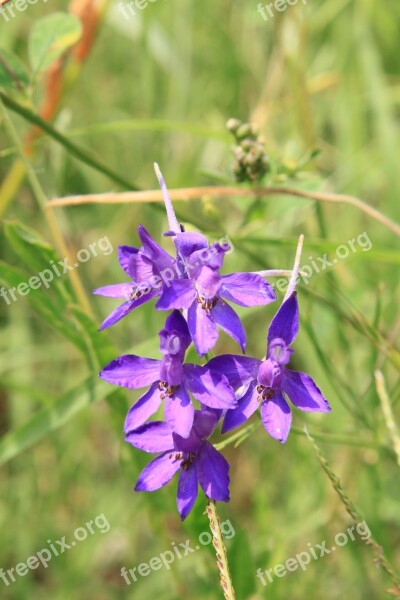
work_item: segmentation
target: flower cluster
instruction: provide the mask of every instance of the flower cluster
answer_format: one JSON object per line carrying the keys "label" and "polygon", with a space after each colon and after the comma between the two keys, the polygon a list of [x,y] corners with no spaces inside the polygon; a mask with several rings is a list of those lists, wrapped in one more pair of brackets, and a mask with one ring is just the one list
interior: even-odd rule
{"label": "flower cluster", "polygon": [[[156,298],[155,309],[169,311],[164,327],[159,333],[161,358],[157,360],[133,355],[121,355],[101,370],[100,377],[110,383],[130,389],[146,388],[145,392],[129,410],[124,427],[126,441],[142,451],[159,454],[141,473],[135,491],[153,491],[165,485],[179,471],[177,506],[182,519],[188,515],[197,497],[199,484],[208,498],[219,501],[229,502],[229,464],[219,451],[208,441],[222,419],[222,434],[241,425],[260,407],[262,423],[271,436],[283,443],[287,440],[291,424],[291,410],[285,396],[298,408],[304,411],[330,412],[329,404],[310,376],[286,367],[293,351],[290,347],[299,331],[299,317],[297,295],[294,289],[296,273],[292,275],[288,293],[268,329],[266,357],[262,360],[242,355],[223,355],[214,357],[202,366],[185,362],[185,353],[192,342],[200,358],[210,352],[216,344],[220,328],[236,341],[244,354],[246,346],[246,335],[243,325],[230,303],[246,307],[266,305],[276,300],[274,289],[265,279],[266,272],[220,274],[229,245],[218,243],[210,245],[203,235],[184,231],[177,221],[162,175],[156,165],[156,170],[164,196],[170,229],[165,235],[172,236],[176,251],[175,258],[167,253],[150,235],[142,225],[137,229],[142,243],[140,248],[119,246],[119,263],[131,281],[95,289],[94,294],[123,299],[123,303],[106,318],[100,329],[111,326],[141,305]],[[163,404],[164,421],[149,421],[159,410]]]}

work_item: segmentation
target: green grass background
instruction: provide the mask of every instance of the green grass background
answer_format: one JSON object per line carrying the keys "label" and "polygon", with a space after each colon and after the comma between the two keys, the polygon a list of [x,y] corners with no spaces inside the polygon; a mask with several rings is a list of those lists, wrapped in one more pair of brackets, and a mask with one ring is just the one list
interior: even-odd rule
{"label": "green grass background", "polygon": [[[158,187],[151,164],[157,159],[171,188],[215,184],[215,173],[229,181],[232,142],[223,125],[230,116],[259,123],[270,155],[293,164],[314,147],[322,153],[294,185],[357,195],[394,219],[400,220],[399,156],[400,58],[398,36],[399,0],[310,0],[292,7],[265,22],[257,12],[256,1],[208,0],[185,2],[159,0],[130,20],[125,20],[114,2],[106,15],[94,47],[77,82],[64,98],[54,125],[96,153],[103,162],[144,190]],[[352,524],[316,457],[314,449],[301,432],[304,425],[321,436],[317,441],[393,565],[400,571],[399,470],[374,384],[375,367],[383,369],[395,417],[400,399],[398,339],[399,274],[400,250],[396,235],[353,207],[275,196],[258,199],[203,200],[179,204],[180,217],[190,229],[201,228],[212,240],[229,234],[236,247],[225,263],[226,271],[291,267],[299,233],[305,233],[303,263],[329,252],[365,231],[373,245],[369,252],[359,251],[299,287],[302,326],[291,367],[312,373],[333,407],[332,415],[294,413],[294,430],[283,447],[258,428],[240,447],[225,449],[231,464],[231,503],[221,506],[222,519],[229,519],[237,534],[226,543],[238,599],[301,600],[348,598],[381,600],[392,583],[374,562],[372,552],[359,539],[309,565],[308,570],[291,573],[264,588],[256,577],[256,568],[269,569],[324,539],[330,548],[336,535]],[[124,410],[139,394],[115,395],[105,403],[108,386],[92,390],[91,403],[82,381],[95,374],[100,359],[91,367],[74,345],[54,330],[24,297],[10,307],[0,302],[0,427],[7,445],[7,437],[74,387],[84,395],[81,411],[33,444],[26,443],[27,432],[17,439],[14,457],[2,464],[0,480],[0,567],[10,568],[46,546],[46,539],[71,538],[75,529],[102,513],[112,526],[108,533],[96,535],[6,588],[0,579],[0,597],[14,600],[65,599],[73,597],[80,600],[222,598],[212,548],[205,548],[127,587],[120,575],[121,566],[135,567],[188,538],[194,546],[198,535],[208,529],[202,500],[182,526],[175,508],[176,481],[155,494],[134,495],[134,481],[148,458],[124,443],[122,432]],[[66,241],[75,252],[107,234],[115,249],[119,243],[137,244],[136,226],[142,222],[157,239],[166,227],[165,218],[151,206],[91,206],[57,209],[56,215]],[[68,155],[47,136],[40,141],[32,164],[48,198],[115,190],[116,184]],[[157,333],[164,317],[145,305],[107,333],[92,334],[98,349],[110,357],[129,350],[157,356]],[[55,10],[66,10],[66,3],[55,0],[30,6],[6,24],[0,19],[0,44],[26,59],[26,38],[35,20]],[[114,254],[96,257],[78,269],[88,297],[92,288],[123,280]],[[19,220],[40,232],[51,243],[51,236],[26,182],[2,217]],[[276,306],[241,311],[248,333],[248,354],[263,356],[267,326]],[[0,259],[31,274],[36,272],[27,260],[24,266],[1,228]],[[1,178],[5,177],[16,156],[3,128],[0,132]],[[98,324],[111,309],[113,300],[90,298]],[[233,342],[221,333],[218,351],[238,351]],[[10,115],[22,136],[28,126],[22,119]],[[377,347],[377,340],[393,349],[385,353]]]}

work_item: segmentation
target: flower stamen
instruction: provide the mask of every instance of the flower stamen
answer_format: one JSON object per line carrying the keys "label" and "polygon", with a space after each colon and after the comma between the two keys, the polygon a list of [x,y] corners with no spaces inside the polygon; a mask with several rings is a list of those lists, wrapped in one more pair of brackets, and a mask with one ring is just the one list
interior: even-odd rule
{"label": "flower stamen", "polygon": [[185,471],[187,471],[194,461],[194,460],[196,457],[196,453],[189,453],[185,459],[181,463],[181,468]]}
{"label": "flower stamen", "polygon": [[167,395],[170,399],[174,394],[179,386],[171,386],[166,382],[161,380],[158,384],[158,388],[161,392],[160,398],[163,400]]}
{"label": "flower stamen", "polygon": [[207,314],[210,314],[211,309],[215,307],[218,301],[218,297],[211,298],[206,298],[202,296],[198,295],[197,298],[197,302],[201,305],[202,309],[206,311]]}
{"label": "flower stamen", "polygon": [[257,385],[256,389],[259,394],[258,398],[257,396],[257,401],[259,402],[263,401],[267,401],[272,398],[274,394],[274,390],[270,387],[268,387],[260,384],[258,385]]}

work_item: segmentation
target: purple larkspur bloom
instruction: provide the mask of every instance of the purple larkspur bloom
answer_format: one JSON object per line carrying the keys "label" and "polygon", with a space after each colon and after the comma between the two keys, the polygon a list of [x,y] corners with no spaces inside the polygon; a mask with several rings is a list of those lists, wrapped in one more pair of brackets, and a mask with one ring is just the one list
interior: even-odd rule
{"label": "purple larkspur bloom", "polygon": [[206,238],[197,234],[196,238],[182,237],[186,234],[177,234],[175,242],[179,256],[183,259],[186,269],[186,277],[172,281],[164,288],[155,308],[160,310],[185,309],[189,330],[197,352],[202,356],[213,348],[218,338],[218,325],[239,344],[244,353],[246,345],[246,333],[238,315],[226,301],[245,307],[268,304],[276,299],[276,295],[271,285],[259,274],[241,272],[224,275],[219,273],[226,250],[220,243],[209,247]]}
{"label": "purple larkspur bloom", "polygon": [[[172,281],[188,277],[187,272],[194,268],[193,264],[202,259],[202,265],[207,264],[214,268],[221,264],[222,260],[221,256],[226,250],[218,244],[208,245],[207,239],[202,234],[187,232],[173,233],[178,257],[174,258],[166,251],[152,238],[143,225],[139,225],[138,232],[142,244],[140,248],[124,245],[118,247],[118,258],[121,267],[132,280],[127,282],[105,286],[94,290],[92,294],[126,300],[108,316],[101,325],[100,330],[104,330],[118,322],[136,308],[161,295],[164,289],[168,289]],[[201,248],[203,252],[201,259],[198,258],[197,251]],[[193,258],[189,255],[193,251]]]}
{"label": "purple larkspur bloom", "polygon": [[108,382],[131,389],[137,389],[150,385],[150,389],[137,400],[128,413],[125,424],[125,432],[133,430],[144,424],[146,420],[156,412],[164,399],[164,416],[172,430],[184,438],[189,436],[193,424],[194,410],[189,393],[204,406],[217,409],[229,409],[236,405],[235,395],[225,375],[207,367],[184,363],[185,352],[192,341],[185,320],[179,311],[174,311],[166,320],[165,327],[160,333],[160,349],[163,356],[162,360],[158,360],[131,355],[123,355],[113,361],[101,371],[100,377]]}
{"label": "purple larkspur bloom", "polygon": [[230,243],[216,243],[209,245],[206,237],[199,233],[183,231],[176,218],[166,185],[157,165],[155,165],[156,171],[164,197],[170,230],[164,234],[173,238],[176,249],[175,259],[154,240],[142,225],[137,229],[143,245],[138,249],[130,246],[119,246],[118,253],[120,265],[132,281],[114,285],[104,286],[93,291],[94,294],[126,300],[105,319],[100,328],[102,330],[118,322],[137,307],[160,295],[156,308],[161,310],[184,309],[190,332],[197,352],[202,356],[213,348],[218,338],[218,326],[234,339],[244,352],[246,344],[246,333],[238,316],[226,301],[247,307],[266,304],[275,300],[276,296],[272,286],[258,273],[235,273],[227,275],[220,275],[219,270],[222,266],[225,253],[232,248]]}
{"label": "purple larkspur bloom", "polygon": [[150,235],[141,224],[138,228],[138,233],[143,245],[139,248],[124,245],[118,247],[118,257],[120,265],[125,272],[132,280],[124,283],[106,286],[93,290],[93,294],[126,300],[109,315],[101,325],[100,331],[116,323],[136,308],[161,294],[163,286],[168,279],[181,276],[176,260],[165,251]]}
{"label": "purple larkspur bloom", "polygon": [[297,295],[294,291],[291,296],[283,303],[271,323],[268,333],[267,352],[264,360],[248,357],[229,355],[224,355],[214,358],[207,363],[209,367],[225,373],[234,389],[245,387],[245,392],[239,400],[236,408],[227,411],[221,432],[226,432],[244,423],[260,406],[262,422],[267,432],[282,443],[286,442],[290,430],[292,418],[291,410],[285,398],[286,395],[296,407],[304,411],[331,412],[330,405],[313,380],[308,374],[291,370],[286,367],[294,350],[289,347],[296,338],[299,328],[299,316]]}
{"label": "purple larkspur bloom", "polygon": [[135,491],[154,491],[166,485],[179,470],[179,477],[177,495],[177,506],[182,520],[186,518],[193,506],[197,497],[199,484],[208,498],[218,501],[229,502],[229,465],[225,458],[207,441],[217,425],[221,412],[203,408],[195,411],[192,426],[188,437],[184,438],[175,433],[166,422],[154,422],[146,424],[136,430],[127,432],[125,440],[135,447],[150,453],[161,453],[148,464],[141,473],[135,487]]}

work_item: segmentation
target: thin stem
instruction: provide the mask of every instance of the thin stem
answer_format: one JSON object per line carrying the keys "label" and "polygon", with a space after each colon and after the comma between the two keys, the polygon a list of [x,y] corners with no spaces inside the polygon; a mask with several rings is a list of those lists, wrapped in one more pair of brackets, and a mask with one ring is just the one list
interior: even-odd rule
{"label": "thin stem", "polygon": [[[333,434],[321,432],[312,432],[311,435],[313,439],[317,439],[328,443],[351,446],[375,449],[375,450],[388,452],[392,455],[393,453],[390,447],[371,440],[365,440],[357,438],[350,434],[351,437],[341,434]],[[297,427],[292,427],[291,432],[297,435],[308,436],[304,429]]]}
{"label": "thin stem", "polygon": [[224,543],[219,515],[218,515],[215,501],[211,499],[208,499],[206,510],[209,519],[211,532],[213,537],[213,543],[216,553],[218,566],[220,573],[220,583],[224,593],[225,600],[235,600],[236,597],[229,569],[226,548]]}
{"label": "thin stem", "polygon": [[293,270],[291,275],[286,293],[284,297],[284,301],[288,299],[294,291],[296,286],[298,275],[304,238],[304,234],[300,235],[296,252],[294,265]]}
{"label": "thin stem", "polygon": [[0,63],[11,78],[12,78],[13,82],[21,93],[25,92],[24,91],[24,88],[18,76],[12,67],[3,56],[0,55]]}
{"label": "thin stem", "polygon": [[168,190],[164,179],[158,164],[154,162],[154,167],[156,175],[158,179],[160,187],[162,192],[168,219],[169,226],[172,232],[176,233],[180,233],[181,229],[177,220],[171,200],[169,196]]}
{"label": "thin stem", "polygon": [[[29,161],[25,155],[17,133],[0,96],[0,109],[3,115],[5,130],[18,151],[19,156],[26,170],[28,179],[32,189],[33,194],[38,204],[46,219],[61,258],[70,258],[70,254],[56,220],[53,211],[48,209],[48,203],[40,183]],[[83,287],[77,272],[75,270],[68,272],[77,298],[84,310],[90,315],[92,314],[90,305],[88,301]]]}
{"label": "thin stem", "polygon": [[251,433],[261,425],[261,420],[256,422],[252,423],[229,437],[214,445],[217,450],[221,450],[234,442],[236,442],[234,447],[237,447],[239,445],[249,437]]}
{"label": "thin stem", "polygon": [[[351,205],[363,212],[383,225],[400,237],[400,225],[362,200],[353,196],[320,192],[314,192],[292,188],[282,187],[254,188],[245,188],[225,186],[186,188],[169,190],[171,201],[200,199],[205,196],[222,198],[229,197],[279,196],[284,195],[325,202]],[[120,204],[140,202],[158,202],[163,201],[162,191],[156,190],[151,190],[142,192],[111,193],[74,196],[53,200],[50,204],[54,206],[67,206],[91,203],[108,204]]]}
{"label": "thin stem", "polygon": [[[286,276],[290,277],[292,275],[293,271],[294,270],[288,270],[277,269],[273,270],[271,270],[257,271],[252,273],[260,275],[264,277],[277,276]],[[305,272],[299,271],[298,272],[297,274],[306,275]]]}
{"label": "thin stem", "polygon": [[126,189],[139,189],[133,184],[126,180],[92,155],[89,151],[72,142],[49,123],[41,117],[0,91],[0,99],[4,105],[14,112],[18,114],[32,124],[37,126],[64,147],[73,156],[85,164],[102,173]]}
{"label": "thin stem", "polygon": [[394,417],[388,394],[386,388],[383,373],[379,370],[375,370],[375,377],[376,389],[380,400],[383,413],[387,427],[389,431],[393,447],[396,454],[398,464],[400,467],[400,438],[398,429]]}
{"label": "thin stem", "polygon": [[[388,452],[393,456],[393,452],[390,447],[371,440],[365,440],[357,438],[352,434],[349,434],[350,438],[343,434],[332,434],[324,432],[313,432],[311,435],[313,439],[321,440],[327,443],[375,449],[375,450]],[[244,428],[218,443],[214,445],[217,450],[221,450],[234,443],[235,448],[245,441],[257,428],[261,426],[261,421],[257,421],[248,425]],[[304,436],[308,435],[303,428],[292,426],[291,429],[291,433],[298,435]]]}
{"label": "thin stem", "polygon": [[[347,495],[341,484],[340,480],[331,468],[325,456],[315,442],[312,436],[308,432],[306,427],[305,429],[306,435],[313,446],[318,460],[322,468],[325,472],[354,524],[365,522],[352,501]],[[375,556],[374,562],[384,570],[395,586],[395,594],[397,598],[400,593],[400,581],[399,577],[386,557],[383,552],[383,547],[371,536],[363,539],[364,543],[371,548]]]}

